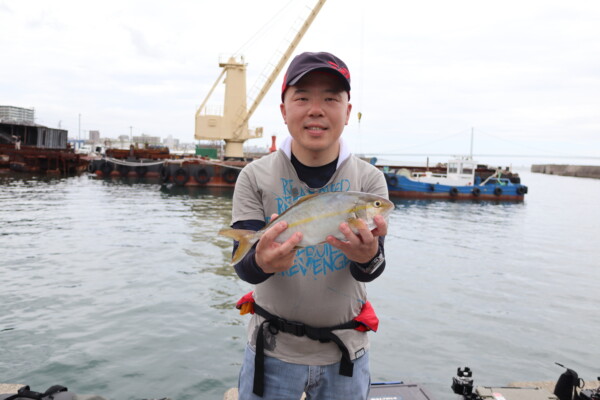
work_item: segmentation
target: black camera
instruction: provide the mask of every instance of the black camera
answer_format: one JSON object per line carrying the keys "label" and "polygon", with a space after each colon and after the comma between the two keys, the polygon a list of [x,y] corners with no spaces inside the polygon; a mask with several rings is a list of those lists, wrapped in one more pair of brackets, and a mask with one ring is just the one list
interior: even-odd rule
{"label": "black camera", "polygon": [[469,367],[458,367],[456,376],[452,380],[452,385],[451,387],[454,393],[459,395],[468,396],[472,394],[473,390],[473,385],[472,372]]}
{"label": "black camera", "polygon": [[583,389],[579,394],[579,399],[582,400],[600,400],[600,389],[593,390],[591,389]]}
{"label": "black camera", "polygon": [[[600,400],[600,387],[595,388],[597,389],[582,389],[579,394],[579,399],[582,400]],[[598,381],[600,381],[600,377],[598,377]]]}

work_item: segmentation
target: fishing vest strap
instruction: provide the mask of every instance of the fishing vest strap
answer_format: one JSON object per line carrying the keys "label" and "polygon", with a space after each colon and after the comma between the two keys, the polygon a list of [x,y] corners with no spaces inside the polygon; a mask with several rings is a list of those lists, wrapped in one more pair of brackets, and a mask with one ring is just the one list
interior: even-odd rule
{"label": "fishing vest strap", "polygon": [[258,331],[256,343],[255,369],[253,387],[254,394],[262,397],[264,392],[264,328],[268,329],[271,334],[275,335],[282,331],[299,337],[306,336],[313,340],[317,340],[323,343],[334,342],[338,347],[342,354],[340,365],[339,374],[345,376],[351,377],[353,374],[353,364],[349,354],[349,350],[338,336],[333,333],[334,330],[345,329],[356,329],[361,324],[354,320],[333,327],[317,328],[298,322],[289,321],[273,315],[255,303],[253,302],[254,312],[265,319],[261,324]]}

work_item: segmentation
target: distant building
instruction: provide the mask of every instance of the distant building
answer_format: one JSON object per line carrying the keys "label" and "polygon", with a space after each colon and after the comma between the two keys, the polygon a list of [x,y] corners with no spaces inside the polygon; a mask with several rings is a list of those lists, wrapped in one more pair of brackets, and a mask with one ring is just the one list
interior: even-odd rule
{"label": "distant building", "polygon": [[133,136],[133,141],[134,143],[138,143],[140,145],[146,145],[146,144],[151,146],[160,145],[161,143],[161,138],[158,136],[152,136],[144,134],[140,135],[142,136]]}
{"label": "distant building", "polygon": [[35,114],[34,109],[24,108],[12,106],[4,106],[0,105],[0,120],[4,122],[16,122],[34,124]]}
{"label": "distant building", "polygon": [[90,130],[89,133],[89,141],[93,143],[99,143],[100,141],[100,132],[97,130]]}
{"label": "distant building", "polygon": [[174,149],[179,147],[179,139],[175,139],[172,135],[170,135],[165,139],[163,139],[163,144],[167,147]]}

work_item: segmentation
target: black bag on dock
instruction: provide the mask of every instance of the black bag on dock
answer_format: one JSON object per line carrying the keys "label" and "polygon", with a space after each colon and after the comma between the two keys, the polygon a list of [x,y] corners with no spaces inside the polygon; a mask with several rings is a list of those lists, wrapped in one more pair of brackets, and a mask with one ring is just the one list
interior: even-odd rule
{"label": "black bag on dock", "polygon": [[32,391],[29,386],[24,386],[20,388],[16,394],[0,394],[0,400],[26,400],[30,399],[37,400],[106,400],[105,398],[94,395],[78,395],[72,392],[69,392],[66,387],[59,385],[54,385],[49,388],[43,393]]}
{"label": "black bag on dock", "polygon": [[576,389],[582,386],[580,383],[580,379],[575,371],[571,369],[565,367],[561,364],[557,363],[556,364],[564,368],[567,368],[565,372],[561,374],[557,382],[554,390],[554,394],[558,397],[559,400],[577,400],[579,397]]}

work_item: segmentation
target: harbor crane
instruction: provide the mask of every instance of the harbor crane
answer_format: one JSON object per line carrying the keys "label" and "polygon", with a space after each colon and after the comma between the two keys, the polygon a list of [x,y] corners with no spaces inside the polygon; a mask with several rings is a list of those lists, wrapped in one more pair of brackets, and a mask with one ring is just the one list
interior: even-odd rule
{"label": "harbor crane", "polygon": [[[244,159],[243,146],[245,140],[262,137],[263,127],[249,129],[248,124],[250,118],[266,94],[314,20],[324,4],[326,0],[319,0],[308,16],[261,87],[249,108],[247,108],[246,81],[246,65],[243,57],[230,57],[225,61],[218,63],[222,69],[221,73],[198,109],[195,118],[195,140],[225,140],[224,159]],[[218,84],[225,76],[225,92],[222,112],[217,113],[207,108],[207,102]]]}

